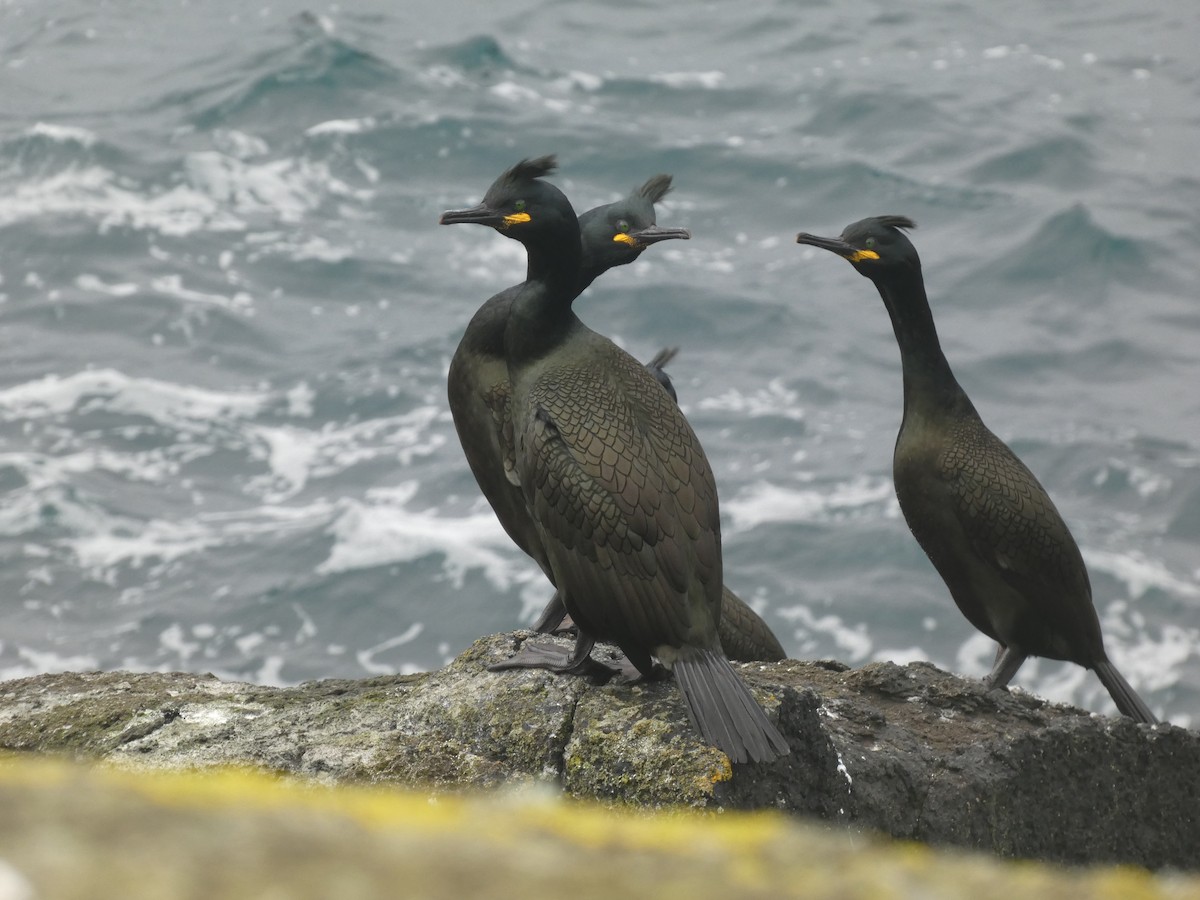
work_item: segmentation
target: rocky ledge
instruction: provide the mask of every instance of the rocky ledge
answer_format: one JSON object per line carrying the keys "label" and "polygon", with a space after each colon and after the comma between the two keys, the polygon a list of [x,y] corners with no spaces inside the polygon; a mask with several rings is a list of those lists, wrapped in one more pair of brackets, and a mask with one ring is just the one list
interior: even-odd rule
{"label": "rocky ledge", "polygon": [[487,666],[504,659],[530,634],[520,632],[481,639],[443,670],[418,675],[314,682],[288,688],[261,687],[188,674],[66,673],[0,683],[0,749],[64,754],[142,768],[193,768],[220,765],[249,765],[326,781],[391,782],[445,790],[529,781],[557,786],[568,796],[649,807],[774,808],[913,840],[987,850],[1000,855],[1076,863],[1107,862],[1191,869],[1200,867],[1200,734],[1168,725],[1139,726],[1124,718],[1106,718],[1020,693],[986,692],[979,682],[950,675],[928,664],[871,664],[855,670],[838,663],[793,661],[741,666],[743,675],[793,746],[792,754],[770,764],[732,767],[723,754],[703,744],[691,730],[673,682],[592,684],[539,671],[489,672]]}

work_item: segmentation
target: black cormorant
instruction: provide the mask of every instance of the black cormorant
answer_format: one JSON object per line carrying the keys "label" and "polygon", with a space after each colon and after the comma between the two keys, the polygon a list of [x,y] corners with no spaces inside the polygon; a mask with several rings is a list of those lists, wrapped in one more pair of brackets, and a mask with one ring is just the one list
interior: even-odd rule
{"label": "black cormorant", "polygon": [[900,350],[903,374],[903,417],[894,452],[893,475],[898,499],[909,528],[946,583],[957,605],[972,625],[1001,644],[986,684],[1003,689],[1029,655],[1068,660],[1095,671],[1122,713],[1141,722],[1154,723],[1158,720],[1107,657],[1084,563],[1072,535],[1043,487],[1015,454],[986,427],[953,374],[940,346],[925,290],[919,256],[904,231],[916,225],[901,215],[868,218],[848,226],[838,239],[799,233],[796,241],[837,253],[875,284],[888,311]]}
{"label": "black cormorant", "polygon": [[512,389],[510,402],[513,442],[507,471],[520,486],[538,531],[554,580],[580,633],[567,671],[585,671],[596,639],[614,642],[645,677],[659,677],[655,656],[675,673],[690,719],[702,736],[736,762],[770,761],[789,749],[722,652],[717,630],[722,600],[722,566],[718,502],[712,471],[691,426],[655,378],[636,360],[582,323],[571,309],[578,292],[582,250],[578,220],[564,194],[540,178],[554,169],[553,157],[521,161],[492,184],[479,207],[445,213],[443,223],[484,223],[525,245],[529,275],[512,302],[503,345]]}
{"label": "black cormorant", "polygon": [[[470,321],[451,360],[447,379],[449,403],[456,430],[473,475],[509,537],[554,581],[545,552],[519,487],[510,482],[505,472],[501,441],[512,439],[508,405],[511,388],[503,355],[503,335],[513,300],[520,288],[519,284],[497,294],[483,304]],[[662,174],[652,177],[621,200],[591,209],[579,216],[583,254],[578,287],[580,293],[607,270],[635,261],[648,246],[665,240],[690,238],[687,229],[657,226],[654,207],[671,189],[671,176]],[[734,593],[725,589],[719,633],[728,657],[741,661],[776,661],[786,657],[782,647],[764,620]],[[562,623],[566,611],[558,591],[534,624],[535,631],[552,632]],[[645,366],[674,399],[676,392],[664,368],[676,353],[674,349],[661,351]]]}

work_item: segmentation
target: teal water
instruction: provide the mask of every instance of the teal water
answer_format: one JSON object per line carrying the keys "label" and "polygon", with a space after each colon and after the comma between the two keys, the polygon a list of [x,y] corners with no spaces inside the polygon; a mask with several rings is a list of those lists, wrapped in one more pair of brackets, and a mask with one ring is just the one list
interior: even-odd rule
{"label": "teal water", "polygon": [[[479,635],[527,623],[549,594],[540,573],[510,545],[480,497],[457,446],[443,391],[448,359],[475,306],[524,274],[520,246],[483,229],[437,228],[441,210],[476,203],[495,175],[522,156],[558,153],[561,185],[580,209],[616,198],[659,171],[676,177],[658,220],[692,228],[692,241],[661,246],[598,282],[576,307],[587,321],[645,359],[664,344],[682,347],[670,372],[719,478],[728,584],[760,608],[795,657],[925,660],[974,676],[988,670],[993,648],[966,624],[905,528],[891,491],[890,454],[900,416],[899,360],[886,315],[871,285],[838,259],[792,243],[797,230],[831,234],[866,214],[912,215],[944,349],[985,419],[1035,470],[1070,523],[1087,559],[1110,653],[1155,709],[1182,725],[1200,721],[1200,277],[1199,66],[1192,49],[1200,27],[1190,3],[921,4],[910,10],[872,3],[669,4],[649,2],[246,5],[230,2],[107,5],[9,0],[0,6],[0,678],[70,668],[184,669],[272,683],[437,667]],[[1112,711],[1094,675],[1044,659],[1027,663],[1016,682],[1046,696]]]}

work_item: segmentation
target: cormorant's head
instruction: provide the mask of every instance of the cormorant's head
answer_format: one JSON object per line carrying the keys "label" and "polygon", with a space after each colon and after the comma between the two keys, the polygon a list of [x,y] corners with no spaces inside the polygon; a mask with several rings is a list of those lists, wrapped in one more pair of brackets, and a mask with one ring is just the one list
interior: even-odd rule
{"label": "cormorant's head", "polygon": [[476,223],[492,227],[504,235],[524,242],[537,236],[559,228],[575,217],[569,202],[559,189],[541,179],[556,169],[556,159],[552,154],[534,159],[523,160],[503,173],[489,188],[481,204],[473,208],[445,211],[440,218],[440,224]]}
{"label": "cormorant's head", "polygon": [[584,267],[602,270],[632,262],[651,244],[670,239],[690,239],[690,233],[687,229],[657,226],[654,205],[671,190],[671,175],[660,174],[652,177],[621,200],[591,209],[580,216],[579,221],[583,241]]}
{"label": "cormorant's head", "polygon": [[915,222],[904,216],[892,215],[866,218],[846,227],[839,238],[827,238],[805,233],[797,234],[797,243],[810,245],[831,251],[846,259],[863,275],[875,280],[904,267],[919,271],[920,263],[916,250],[903,230],[916,228]]}

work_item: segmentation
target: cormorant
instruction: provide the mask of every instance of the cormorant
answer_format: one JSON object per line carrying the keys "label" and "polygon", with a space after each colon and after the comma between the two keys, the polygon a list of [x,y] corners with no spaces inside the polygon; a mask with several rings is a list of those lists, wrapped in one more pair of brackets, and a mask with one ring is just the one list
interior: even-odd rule
{"label": "cormorant", "polygon": [[524,244],[528,255],[528,276],[512,302],[503,345],[512,389],[510,407],[513,441],[506,470],[521,489],[538,531],[555,582],[579,633],[567,672],[586,672],[595,640],[614,642],[644,677],[661,677],[654,656],[675,672],[690,720],[703,737],[736,762],[770,761],[789,749],[724,655],[717,632],[722,600],[722,564],[717,496],[711,468],[690,425],[656,379],[636,360],[582,323],[571,309],[578,292],[582,249],[578,220],[564,194],[541,178],[554,169],[553,156],[519,162],[491,185],[480,207],[444,213],[442,223],[483,223]]}
{"label": "cormorant", "polygon": [[1095,671],[1122,713],[1147,724],[1158,720],[1107,657],[1092,597],[1088,574],[1076,542],[1041,484],[1021,461],[983,422],[954,376],[941,349],[926,294],[918,253],[903,230],[915,228],[915,222],[900,215],[868,218],[848,226],[838,239],[799,233],[797,242],[835,252],[876,285],[889,314],[900,350],[903,375],[903,417],[894,452],[893,475],[898,501],[911,531],[944,580],[956,604],[973,626],[1000,643],[996,660],[985,684],[1003,689],[1029,655],[1068,660]]}
{"label": "cormorant", "polygon": [[[503,337],[512,303],[521,286],[517,285],[498,293],[483,304],[472,318],[451,360],[448,376],[449,403],[456,430],[473,474],[507,534],[539,566],[553,584],[554,579],[544,549],[519,487],[506,477],[501,440],[512,441],[508,406],[511,389],[503,353]],[[654,207],[671,189],[671,176],[662,174],[652,177],[622,200],[594,208],[579,216],[583,254],[578,286],[580,293],[608,269],[635,261],[647,247],[662,240],[690,238],[687,229],[657,226]],[[725,589],[719,633],[729,658],[740,661],[777,661],[787,655],[764,620],[735,594]],[[549,633],[560,627],[566,611],[558,591],[534,624],[534,630]],[[664,368],[677,351],[662,350],[645,366],[675,400],[675,390]]]}

